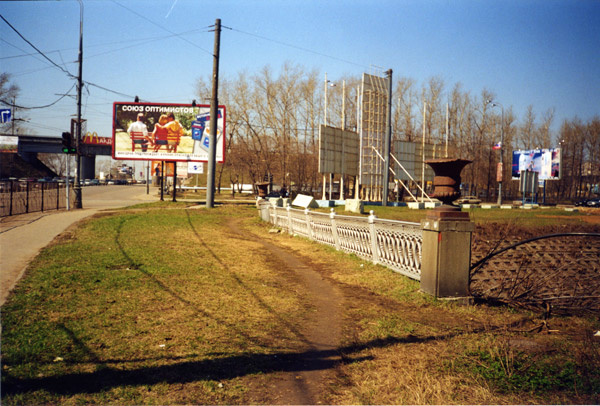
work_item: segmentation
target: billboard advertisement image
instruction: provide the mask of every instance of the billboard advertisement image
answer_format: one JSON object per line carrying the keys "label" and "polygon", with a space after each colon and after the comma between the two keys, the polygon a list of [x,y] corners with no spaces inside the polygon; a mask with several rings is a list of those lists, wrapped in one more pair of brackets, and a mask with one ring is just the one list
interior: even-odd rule
{"label": "billboard advertisement image", "polygon": [[520,172],[524,170],[538,172],[538,180],[555,180],[560,179],[561,172],[560,168],[561,162],[561,157],[560,148],[553,148],[549,149],[521,150],[513,151],[512,168],[512,179],[520,179]]}
{"label": "billboard advertisement image", "polygon": [[[210,131],[210,105],[205,105],[114,102],[113,107],[113,138],[112,142],[114,159],[137,160],[173,161],[208,162]],[[225,157],[226,106],[219,106],[217,117],[216,152],[216,161],[222,163]]]}

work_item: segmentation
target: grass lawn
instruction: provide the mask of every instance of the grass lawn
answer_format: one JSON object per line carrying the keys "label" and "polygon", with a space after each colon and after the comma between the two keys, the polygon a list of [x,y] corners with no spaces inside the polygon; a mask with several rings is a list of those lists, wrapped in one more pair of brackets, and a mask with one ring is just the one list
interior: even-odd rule
{"label": "grass lawn", "polygon": [[[233,235],[226,225],[234,220],[246,231],[303,257],[343,293],[342,338],[339,349],[344,361],[333,369],[321,401],[331,404],[431,404],[598,403],[600,399],[600,342],[592,336],[600,327],[598,316],[551,318],[541,334],[531,329],[542,322],[536,314],[504,307],[478,306],[461,307],[420,294],[418,283],[388,270],[301,238],[270,233],[270,225],[259,222],[255,207],[223,206],[210,210],[185,208],[189,203],[168,201],[97,215],[64,233],[34,260],[2,309],[2,404],[233,404],[270,403],[265,383],[276,380],[281,366],[274,360],[295,353],[301,339],[298,333],[311,307],[304,284],[267,255],[255,240]],[[415,221],[422,212],[376,208],[377,216]],[[535,211],[535,215],[562,216],[558,221],[580,221],[564,212]],[[475,221],[485,221],[490,212],[473,211]]]}
{"label": "grass lawn", "polygon": [[[568,212],[563,209],[557,208],[524,210],[526,209],[493,209],[472,208],[462,210],[469,213],[472,220],[477,224],[491,223],[516,224],[524,226],[532,226],[537,227],[542,226],[565,225],[578,225],[595,224],[600,228],[600,210],[591,209],[586,211]],[[362,216],[368,216],[370,211],[373,211],[376,216],[380,218],[404,221],[419,222],[426,217],[429,210],[416,210],[405,207],[394,207],[370,206],[366,205]],[[336,213],[343,215],[356,215],[345,211],[343,206],[337,206],[335,209]],[[330,212],[331,208],[320,208],[315,211],[326,212]]]}

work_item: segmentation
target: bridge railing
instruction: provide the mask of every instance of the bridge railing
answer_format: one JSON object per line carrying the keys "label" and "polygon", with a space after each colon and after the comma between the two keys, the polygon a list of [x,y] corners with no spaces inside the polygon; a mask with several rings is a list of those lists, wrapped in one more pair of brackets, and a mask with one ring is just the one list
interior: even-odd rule
{"label": "bridge railing", "polygon": [[414,223],[379,219],[372,214],[368,218],[338,215],[333,210],[330,214],[297,209],[276,207],[268,203],[261,203],[260,208],[262,219],[286,230],[291,234],[296,234],[358,256],[374,263],[379,263],[413,279],[420,280],[421,274],[421,268],[423,233],[420,223]]}
{"label": "bridge railing", "polygon": [[[67,205],[66,192],[66,184],[55,182],[22,181],[14,180],[7,180],[5,181],[0,181],[0,217],[4,217],[14,215],[35,212],[64,209]],[[69,188],[70,199],[70,203],[74,202],[74,192],[71,185]]]}

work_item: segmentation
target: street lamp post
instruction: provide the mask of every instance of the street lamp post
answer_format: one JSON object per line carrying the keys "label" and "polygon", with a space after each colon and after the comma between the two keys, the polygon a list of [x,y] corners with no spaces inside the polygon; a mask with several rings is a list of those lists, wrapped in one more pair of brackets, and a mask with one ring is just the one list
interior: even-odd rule
{"label": "street lamp post", "polygon": [[504,110],[503,105],[499,103],[494,101],[488,100],[488,104],[490,104],[494,107],[501,107],[501,131],[500,150],[499,148],[500,156],[500,166],[498,176],[498,195],[497,204],[500,205],[502,204],[502,185],[504,172],[503,163],[503,157],[504,135]]}
{"label": "street lamp post", "polygon": [[[325,73],[324,92],[324,123],[327,127],[328,121],[327,115],[328,111],[328,99],[327,101],[328,93],[328,86],[335,87],[335,83],[334,83],[327,79],[327,73]],[[323,187],[322,200],[326,200],[326,190],[327,178],[325,174],[323,174]],[[332,197],[333,174],[329,173],[329,179],[330,185],[329,198],[331,201]]]}

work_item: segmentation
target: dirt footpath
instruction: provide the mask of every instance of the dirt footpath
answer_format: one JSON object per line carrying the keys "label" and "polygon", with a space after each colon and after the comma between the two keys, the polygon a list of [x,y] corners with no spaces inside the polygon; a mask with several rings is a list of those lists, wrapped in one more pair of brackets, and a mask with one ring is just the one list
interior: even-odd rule
{"label": "dirt footpath", "polygon": [[254,400],[259,403],[276,404],[293,404],[300,405],[321,403],[320,396],[322,386],[333,374],[333,367],[341,361],[341,356],[339,352],[341,333],[341,312],[343,297],[339,289],[327,280],[302,257],[242,230],[237,220],[229,220],[227,225],[237,238],[249,239],[260,243],[280,266],[284,267],[286,272],[295,274],[303,283],[314,307],[308,319],[302,326],[303,346],[296,351],[302,356],[292,358],[290,365],[274,379],[270,379],[266,388],[262,388],[263,393],[269,393],[269,399],[262,398]]}

